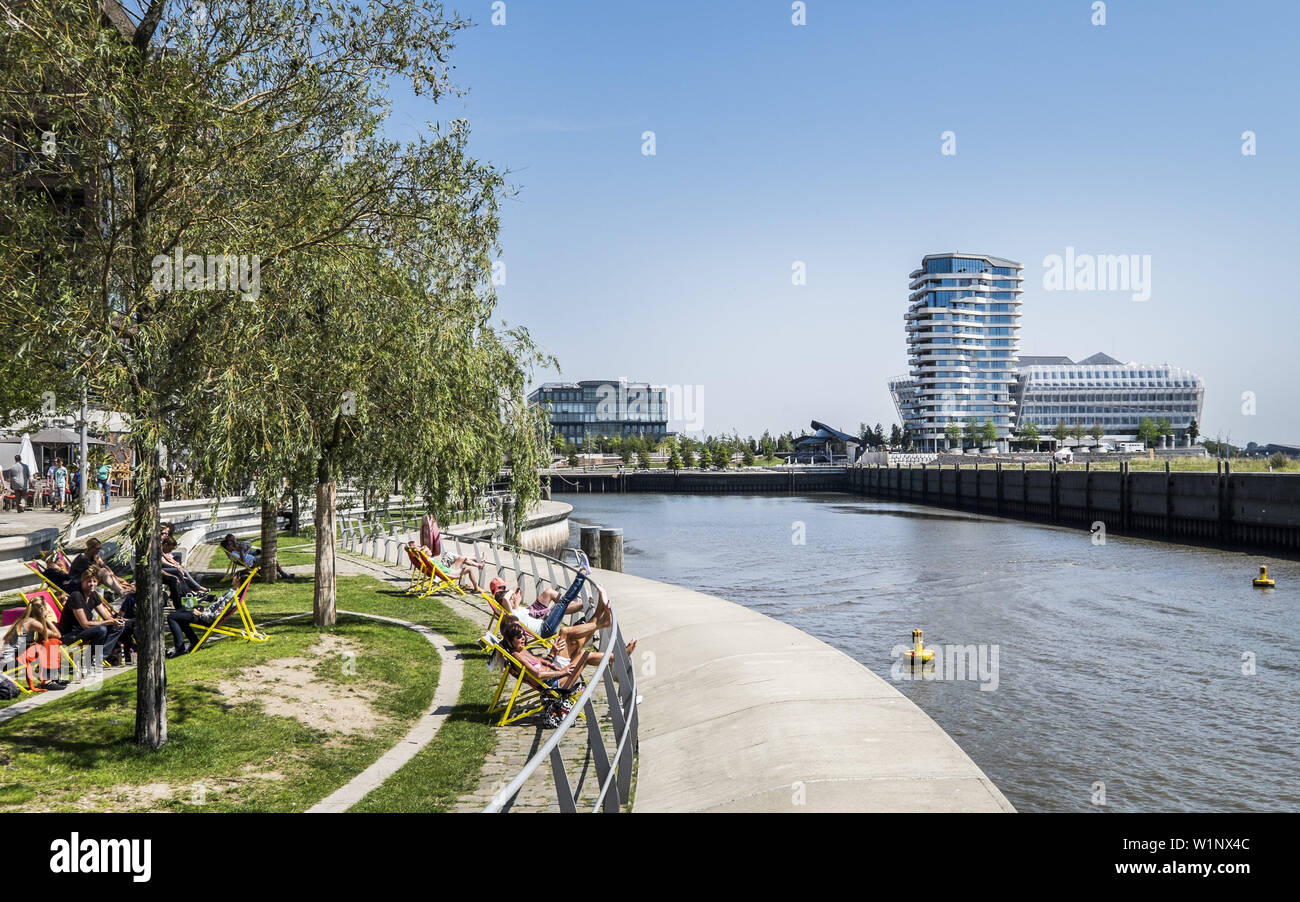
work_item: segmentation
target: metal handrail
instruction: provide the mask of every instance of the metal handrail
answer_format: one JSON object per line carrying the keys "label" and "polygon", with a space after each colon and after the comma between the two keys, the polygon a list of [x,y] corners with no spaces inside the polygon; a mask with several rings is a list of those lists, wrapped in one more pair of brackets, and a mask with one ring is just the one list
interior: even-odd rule
{"label": "metal handrail", "polygon": [[[497,793],[482,811],[493,814],[504,811],[544,762],[549,759],[556,790],[557,805],[563,813],[577,813],[577,803],[559,745],[580,714],[585,715],[587,726],[586,749],[596,768],[600,791],[590,811],[618,812],[630,796],[633,763],[637,748],[639,719],[636,675],[615,615],[611,611],[612,625],[600,632],[602,648],[612,651],[603,657],[575,704],[553,733],[507,785]],[[556,570],[571,583],[580,571],[562,560],[542,553],[487,539],[477,539],[444,532],[442,538],[455,543],[457,552],[468,545],[478,560],[489,560],[479,549],[480,544],[490,550],[497,576],[508,570],[516,574],[516,585],[523,589],[525,602],[536,599],[541,582],[557,585]],[[605,744],[593,701],[598,686],[605,690],[616,745],[612,758]],[[345,536],[351,530],[357,538],[380,539],[379,529],[365,530],[366,523],[346,512],[338,513],[339,532]],[[595,605],[590,579],[583,586],[584,613],[590,614]],[[371,556],[383,559],[376,541]],[[544,566],[546,577],[539,571]]]}

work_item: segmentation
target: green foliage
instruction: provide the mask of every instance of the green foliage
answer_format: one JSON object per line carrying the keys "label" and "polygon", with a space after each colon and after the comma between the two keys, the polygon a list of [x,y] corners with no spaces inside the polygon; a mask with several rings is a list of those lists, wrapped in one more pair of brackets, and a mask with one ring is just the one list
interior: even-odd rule
{"label": "green foliage", "polygon": [[1040,433],[1038,427],[1032,423],[1027,423],[1019,429],[1019,435],[1022,441],[1029,443],[1038,443],[1041,439]]}
{"label": "green foliage", "polygon": [[1102,437],[1105,433],[1104,429],[1101,423],[1096,422],[1088,432],[1095,442],[1100,442]]}
{"label": "green foliage", "polygon": [[673,471],[680,470],[683,466],[683,459],[677,447],[674,444],[670,449],[667,464],[667,468]]}
{"label": "green foliage", "polygon": [[1268,458],[1268,465],[1273,470],[1283,470],[1287,469],[1290,463],[1290,458],[1279,452],[1272,455]]}
{"label": "green foliage", "polygon": [[998,431],[996,425],[990,421],[984,421],[980,428],[980,438],[984,445],[996,445],[998,438]]}
{"label": "green foliage", "polygon": [[1148,417],[1140,420],[1138,431],[1138,435],[1139,439],[1149,446],[1156,444],[1160,434],[1159,427],[1154,420]]}
{"label": "green foliage", "polygon": [[1063,444],[1069,436],[1069,428],[1063,420],[1058,422],[1051,433],[1056,440],[1058,445]]}
{"label": "green foliage", "polygon": [[1192,443],[1195,443],[1200,435],[1200,429],[1197,421],[1194,417],[1188,426],[1187,433]]}
{"label": "green foliage", "polygon": [[579,466],[580,461],[576,450],[570,450],[567,458],[567,462],[570,467],[575,467]]}
{"label": "green foliage", "polygon": [[963,432],[961,424],[956,422],[950,422],[945,428],[944,432],[949,448],[961,446]]}
{"label": "green foliage", "polygon": [[681,465],[685,468],[692,468],[696,466],[696,455],[693,446],[693,442],[690,446],[683,442],[683,446],[681,454]]}
{"label": "green foliage", "polygon": [[638,452],[638,467],[641,469],[650,469],[651,465],[651,460],[649,452],[644,449]]}
{"label": "green foliage", "polygon": [[750,444],[746,443],[742,450],[742,464],[747,467],[754,466],[756,459],[754,451]]}
{"label": "green foliage", "polygon": [[716,445],[713,451],[712,459],[714,466],[725,470],[730,464],[730,451],[724,442]]}

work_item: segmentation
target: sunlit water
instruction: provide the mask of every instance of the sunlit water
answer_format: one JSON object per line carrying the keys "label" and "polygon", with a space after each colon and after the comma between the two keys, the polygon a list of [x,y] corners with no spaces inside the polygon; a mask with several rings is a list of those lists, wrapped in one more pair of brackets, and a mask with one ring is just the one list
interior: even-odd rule
{"label": "sunlit water", "polygon": [[842,650],[890,680],[895,646],[909,643],[912,628],[923,628],[927,645],[998,646],[997,688],[983,691],[977,674],[962,680],[890,681],[947,730],[1020,811],[1104,810],[1093,804],[1099,781],[1109,810],[1178,811],[1300,810],[1300,563],[1269,560],[1278,589],[1254,590],[1250,581],[1263,557],[1114,537],[1099,545],[1087,533],[844,495],[795,496],[565,495],[574,508],[573,545],[579,523],[623,527],[626,571],[724,597],[791,624]]}

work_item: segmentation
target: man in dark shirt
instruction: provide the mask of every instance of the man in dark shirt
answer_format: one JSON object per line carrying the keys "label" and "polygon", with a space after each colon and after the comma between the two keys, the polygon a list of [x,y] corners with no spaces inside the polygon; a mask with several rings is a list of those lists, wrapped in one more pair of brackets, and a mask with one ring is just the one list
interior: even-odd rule
{"label": "man in dark shirt", "polygon": [[99,555],[101,543],[98,539],[92,538],[87,541],[85,550],[74,558],[70,565],[69,575],[79,581],[83,573],[93,565],[99,562]]}
{"label": "man in dark shirt", "polygon": [[[125,629],[130,621],[115,616],[95,591],[98,586],[98,579],[93,569],[87,569],[82,575],[78,587],[69,592],[59,624],[59,629],[66,645],[79,640],[89,647],[102,646],[104,659],[112,658]],[[101,619],[97,621],[93,618],[97,613]]]}

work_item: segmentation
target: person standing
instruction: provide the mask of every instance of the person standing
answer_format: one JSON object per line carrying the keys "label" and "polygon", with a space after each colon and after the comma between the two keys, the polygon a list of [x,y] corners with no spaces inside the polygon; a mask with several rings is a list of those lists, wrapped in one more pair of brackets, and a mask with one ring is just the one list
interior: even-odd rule
{"label": "person standing", "polygon": [[109,507],[111,466],[106,460],[98,469],[97,476],[99,487],[103,495],[103,506],[106,511]]}
{"label": "person standing", "polygon": [[10,484],[15,496],[16,511],[22,512],[30,482],[30,469],[22,460],[20,455],[15,455],[14,464],[10,471]]}
{"label": "person standing", "polygon": [[66,508],[69,473],[61,458],[56,458],[53,474],[54,502],[56,510],[63,512]]}

